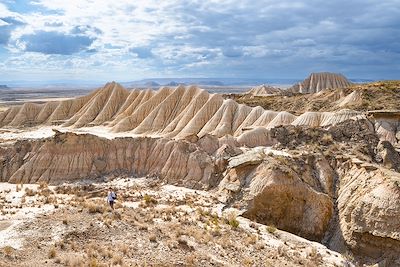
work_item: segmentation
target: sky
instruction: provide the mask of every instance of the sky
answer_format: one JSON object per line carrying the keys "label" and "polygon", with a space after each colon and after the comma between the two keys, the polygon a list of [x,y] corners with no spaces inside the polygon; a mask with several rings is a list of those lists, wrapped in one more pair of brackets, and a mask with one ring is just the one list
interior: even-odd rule
{"label": "sky", "polygon": [[42,81],[46,80],[129,81],[154,77],[216,77],[239,78],[304,78],[311,72],[328,71],[342,73],[351,78],[378,79],[400,79],[400,0],[334,0],[330,1],[310,0],[250,0],[196,0],[192,1],[174,0],[19,0],[0,0],[0,81],[21,80]]}

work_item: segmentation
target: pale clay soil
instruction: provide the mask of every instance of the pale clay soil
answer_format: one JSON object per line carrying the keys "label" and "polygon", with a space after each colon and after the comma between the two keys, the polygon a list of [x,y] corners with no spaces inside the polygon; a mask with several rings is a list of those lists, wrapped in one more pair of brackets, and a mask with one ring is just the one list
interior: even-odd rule
{"label": "pale clay soil", "polygon": [[[120,178],[105,183],[55,186],[39,185],[19,185],[4,183],[0,184],[0,266],[352,266],[339,254],[329,250],[319,243],[311,242],[273,227],[254,223],[240,216],[241,211],[234,209],[224,209],[224,203],[219,200],[215,193],[159,184],[151,178]],[[118,198],[114,212],[107,205],[105,197],[110,186],[117,192]]]}

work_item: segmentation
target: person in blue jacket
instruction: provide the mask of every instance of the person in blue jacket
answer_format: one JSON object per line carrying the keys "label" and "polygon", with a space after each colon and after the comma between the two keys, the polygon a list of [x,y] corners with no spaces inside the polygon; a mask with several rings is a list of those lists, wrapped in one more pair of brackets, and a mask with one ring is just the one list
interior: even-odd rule
{"label": "person in blue jacket", "polygon": [[117,198],[116,194],[110,187],[109,190],[107,198],[107,201],[110,206],[113,211],[114,209],[114,203]]}

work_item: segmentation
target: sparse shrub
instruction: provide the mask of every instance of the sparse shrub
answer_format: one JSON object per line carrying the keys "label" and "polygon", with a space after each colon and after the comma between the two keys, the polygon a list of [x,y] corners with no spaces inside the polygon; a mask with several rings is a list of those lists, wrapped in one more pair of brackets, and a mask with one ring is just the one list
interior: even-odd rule
{"label": "sparse shrub", "polygon": [[258,241],[258,236],[254,234],[251,234],[247,236],[245,240],[245,243],[249,245],[254,244]]}
{"label": "sparse shrub", "polygon": [[186,256],[186,263],[190,266],[195,266],[196,262],[197,255],[194,253],[192,253]]}
{"label": "sparse shrub", "polygon": [[33,190],[29,188],[25,188],[25,195],[28,196],[35,196],[36,195],[36,191]]}
{"label": "sparse shrub", "polygon": [[243,259],[243,265],[246,266],[254,266],[254,260],[252,258],[246,257]]}
{"label": "sparse shrub", "polygon": [[82,258],[78,256],[74,255],[72,256],[70,256],[64,260],[66,261],[64,262],[66,266],[73,267],[83,267],[84,265]]}
{"label": "sparse shrub", "polygon": [[157,200],[155,199],[151,196],[147,194],[145,194],[143,198],[144,201],[146,205],[155,205],[157,204]]}
{"label": "sparse shrub", "polygon": [[233,228],[235,229],[239,227],[239,222],[236,217],[236,214],[233,212],[231,212],[227,215],[226,220],[227,224],[228,224]]}
{"label": "sparse shrub", "polygon": [[4,254],[8,257],[9,257],[13,254],[14,250],[15,249],[10,246],[5,246],[3,249]]}
{"label": "sparse shrub", "polygon": [[120,251],[125,255],[127,255],[129,250],[129,247],[125,244],[121,244],[120,247]]}
{"label": "sparse shrub", "polygon": [[205,210],[201,207],[200,207],[196,209],[197,213],[201,216],[209,216],[210,214],[210,212]]}
{"label": "sparse shrub", "polygon": [[219,224],[219,219],[218,215],[214,214],[213,213],[211,220],[212,223],[216,226],[220,225]]}
{"label": "sparse shrub", "polygon": [[98,267],[99,266],[96,258],[92,257],[89,261],[89,267]]}
{"label": "sparse shrub", "polygon": [[39,189],[43,190],[44,189],[48,188],[48,186],[47,182],[42,181],[40,182],[39,183]]}
{"label": "sparse shrub", "polygon": [[39,195],[43,196],[48,197],[52,194],[54,193],[48,188],[45,188],[40,190]]}
{"label": "sparse shrub", "polygon": [[333,138],[331,134],[329,134],[325,133],[321,138],[322,143],[329,144],[333,142]]}
{"label": "sparse shrub", "polygon": [[276,232],[277,228],[274,226],[266,226],[266,230],[271,234],[274,234]]}
{"label": "sparse shrub", "polygon": [[313,262],[318,263],[316,264],[322,263],[323,259],[321,255],[315,247],[312,247],[307,256],[308,256],[309,259],[313,260]]}
{"label": "sparse shrub", "polygon": [[62,222],[64,225],[68,225],[68,220],[67,219],[63,219]]}
{"label": "sparse shrub", "polygon": [[151,235],[150,233],[149,240],[151,242],[156,242],[157,241],[157,237],[153,232]]}
{"label": "sparse shrub", "polygon": [[122,256],[117,254],[118,255],[114,255],[112,259],[112,263],[115,265],[122,265],[123,263],[123,258]]}
{"label": "sparse shrub", "polygon": [[56,246],[63,250],[66,248],[66,245],[62,239],[61,242],[60,240],[57,244],[56,242]]}
{"label": "sparse shrub", "polygon": [[99,204],[92,203],[88,203],[86,206],[88,210],[88,212],[92,214],[95,213],[104,213],[105,209],[103,205]]}
{"label": "sparse shrub", "polygon": [[53,247],[49,250],[48,255],[48,256],[50,259],[55,258],[55,257],[57,254],[55,247]]}

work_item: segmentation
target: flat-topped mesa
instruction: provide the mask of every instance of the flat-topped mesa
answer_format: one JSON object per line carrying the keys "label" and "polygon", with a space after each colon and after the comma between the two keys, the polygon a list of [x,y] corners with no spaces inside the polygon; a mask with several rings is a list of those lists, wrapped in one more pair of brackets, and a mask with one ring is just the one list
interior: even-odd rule
{"label": "flat-topped mesa", "polygon": [[351,86],[352,84],[346,77],[341,74],[325,72],[319,73],[313,73],[307,78],[303,81],[292,86],[288,90],[295,93],[316,93],[321,91],[325,89],[330,89],[343,88]]}

